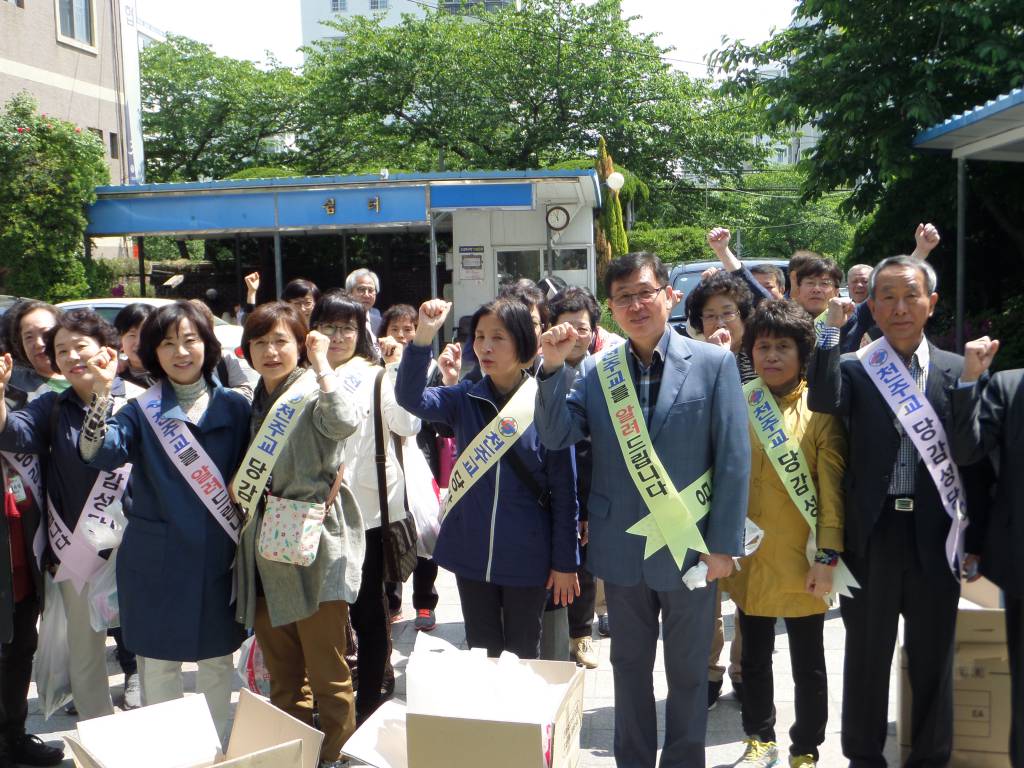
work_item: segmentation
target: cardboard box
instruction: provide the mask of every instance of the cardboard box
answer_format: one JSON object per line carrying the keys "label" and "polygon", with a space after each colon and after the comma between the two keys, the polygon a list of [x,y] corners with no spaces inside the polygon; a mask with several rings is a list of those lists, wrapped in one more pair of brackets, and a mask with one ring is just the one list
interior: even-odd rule
{"label": "cardboard box", "polygon": [[[1004,611],[979,606],[962,599],[957,619],[953,677],[954,715],[952,768],[1010,768],[1008,745],[1010,725],[1010,682]],[[910,729],[911,695],[905,650],[901,647],[899,651],[900,673],[898,679],[897,700],[898,704],[897,733],[903,759],[909,754],[911,739]]]}
{"label": "cardboard box", "polygon": [[[429,668],[438,658],[423,650],[419,638],[406,672],[410,706],[391,701],[372,715],[343,747],[344,754],[378,768],[577,768],[580,761],[580,737],[583,713],[583,671],[570,662],[514,661],[537,677],[550,695],[546,703],[534,696],[526,697],[518,708],[514,705],[521,692],[496,689],[482,682],[470,701],[445,701],[443,686],[418,686],[417,677],[428,677]],[[452,650],[456,655],[445,654],[446,673],[464,663],[469,670],[497,671],[509,661],[479,658],[476,653]],[[511,702],[507,719],[475,718],[470,710],[481,709],[498,701]],[[461,680],[479,681],[481,676],[471,672]],[[426,644],[439,642],[427,639]]]}
{"label": "cardboard box", "polygon": [[1001,589],[988,579],[982,577],[973,582],[963,581],[961,591],[961,598],[982,608],[999,609],[1004,607]]}
{"label": "cardboard box", "polygon": [[286,714],[258,696],[242,688],[226,755],[221,752],[219,740],[204,696],[196,695],[109,716],[82,721],[78,724],[77,737],[65,737],[78,768],[207,768],[215,765],[221,768],[317,768],[323,734]]}

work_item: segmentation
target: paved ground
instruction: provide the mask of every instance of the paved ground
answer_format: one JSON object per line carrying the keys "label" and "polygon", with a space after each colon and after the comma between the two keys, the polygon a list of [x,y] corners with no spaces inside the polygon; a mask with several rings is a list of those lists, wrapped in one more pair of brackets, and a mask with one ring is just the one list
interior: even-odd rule
{"label": "paved ground", "polygon": [[[582,735],[583,757],[580,768],[608,768],[615,765],[612,751],[614,691],[609,657],[610,641],[597,637],[601,663],[599,669],[587,671],[585,681],[585,711]],[[829,676],[830,715],[826,741],[822,748],[820,765],[832,768],[844,765],[839,742],[839,713],[841,696],[844,631],[837,611],[832,611],[825,624],[825,645]],[[738,702],[733,698],[726,681],[723,697],[709,716],[706,757],[708,768],[731,766],[741,755],[743,735]],[[778,720],[777,727],[781,751],[788,751],[788,731],[794,719],[792,680],[787,638],[784,627],[779,624],[774,662]],[[453,577],[442,570],[438,582],[440,601],[437,611],[438,625],[436,633],[454,644],[465,646],[461,613]],[[394,626],[395,664],[398,676],[395,694],[402,698],[405,690],[404,668],[416,634],[412,624],[411,590],[407,590],[404,620]],[[33,685],[31,694],[29,729],[51,743],[58,742],[63,733],[74,732],[74,719],[61,713],[46,721],[42,720]],[[111,691],[116,705],[120,700],[123,678],[113,658],[113,642],[108,647]],[[890,694],[890,733],[887,755],[891,765],[896,765],[895,722],[895,683],[893,678]],[[663,675],[656,675],[659,727],[663,724],[666,687]],[[727,644],[722,657],[727,660],[732,627],[732,604],[728,603],[722,608],[726,616]],[[193,664],[186,680],[186,690],[195,683]],[[660,646],[656,669],[664,670]],[[73,764],[69,758],[62,766],[72,768]]]}

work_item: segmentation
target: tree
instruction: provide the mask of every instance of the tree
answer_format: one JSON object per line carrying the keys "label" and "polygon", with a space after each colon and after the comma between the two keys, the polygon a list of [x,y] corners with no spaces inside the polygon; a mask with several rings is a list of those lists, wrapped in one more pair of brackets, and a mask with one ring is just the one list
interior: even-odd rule
{"label": "tree", "polygon": [[102,141],[90,132],[83,132],[72,124],[37,113],[35,102],[27,93],[14,96],[0,111],[0,265],[5,271],[5,290],[16,295],[40,298],[51,302],[86,296],[90,290],[84,253],[84,235],[87,223],[85,209],[95,198],[95,186],[110,182]]}
{"label": "tree", "polygon": [[602,209],[597,219],[595,245],[598,256],[598,273],[603,276],[604,272],[611,260],[628,252],[629,248],[618,191],[610,189],[606,183],[608,178],[615,170],[614,164],[608,151],[605,140],[602,136],[599,140],[595,168],[601,183],[603,192]]}
{"label": "tree", "polygon": [[[854,189],[843,209],[872,216],[857,233],[853,256],[868,262],[908,250],[908,233],[922,220],[933,220],[945,230],[944,243],[953,243],[955,166],[948,156],[932,156],[913,151],[912,140],[919,131],[1024,83],[1024,14],[1019,3],[1002,0],[907,0],[895,4],[846,0],[800,0],[791,26],[759,46],[734,42],[710,57],[730,73],[729,89],[761,102],[770,123],[779,130],[809,123],[823,134],[808,164],[802,194],[813,200],[839,187]],[[1001,299],[1007,275],[1019,275],[1024,252],[1024,184],[1017,168],[995,163],[971,163],[971,219],[968,226],[973,252],[985,252],[984,289],[977,299],[990,304]],[[949,273],[951,248],[946,245],[932,258]]]}
{"label": "tree", "polygon": [[154,182],[223,177],[246,166],[275,165],[290,161],[287,152],[275,151],[275,140],[295,130],[298,98],[300,93],[299,77],[271,59],[264,70],[253,63],[218,56],[206,45],[184,37],[169,35],[167,41],[149,46],[141,53],[141,76],[147,179]]}
{"label": "tree", "polygon": [[385,166],[426,170],[438,168],[538,168],[592,153],[599,136],[604,135],[620,162],[642,178],[677,177],[685,172],[716,176],[758,155],[750,139],[757,131],[755,115],[736,107],[741,101],[718,96],[709,82],[692,80],[668,67],[652,37],[633,34],[617,0],[599,0],[591,4],[551,0],[524,0],[520,7],[481,14],[475,23],[445,12],[428,12],[422,19],[406,15],[400,24],[386,28],[380,19],[359,16],[332,23],[338,38],[319,42],[308,52],[301,149],[311,172],[349,170],[369,161]]}

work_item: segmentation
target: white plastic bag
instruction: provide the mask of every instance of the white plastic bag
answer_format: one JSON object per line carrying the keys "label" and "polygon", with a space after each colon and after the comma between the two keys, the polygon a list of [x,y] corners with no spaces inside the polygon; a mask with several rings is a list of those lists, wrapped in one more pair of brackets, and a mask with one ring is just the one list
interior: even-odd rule
{"label": "white plastic bag", "polygon": [[47,572],[44,576],[45,602],[40,627],[34,674],[41,708],[46,720],[72,699],[70,680],[69,655],[66,614],[60,589]]}
{"label": "white plastic bag", "polygon": [[116,579],[116,549],[87,585],[90,616],[90,623],[94,631],[101,632],[120,626],[118,598]]}
{"label": "white plastic bag", "polygon": [[244,687],[256,694],[269,698],[270,694],[270,676],[265,664],[263,653],[254,634],[243,642],[240,650],[239,659],[236,666],[236,671]]}
{"label": "white plastic bag", "polygon": [[83,519],[81,523],[85,537],[96,552],[100,552],[118,547],[121,542],[127,521],[120,500],[111,504],[105,511],[106,518],[97,520],[90,518]]}
{"label": "white plastic bag", "polygon": [[417,556],[428,558],[432,556],[439,532],[440,492],[426,459],[414,439],[406,439],[403,445],[403,462],[409,511],[412,515],[417,529]]}

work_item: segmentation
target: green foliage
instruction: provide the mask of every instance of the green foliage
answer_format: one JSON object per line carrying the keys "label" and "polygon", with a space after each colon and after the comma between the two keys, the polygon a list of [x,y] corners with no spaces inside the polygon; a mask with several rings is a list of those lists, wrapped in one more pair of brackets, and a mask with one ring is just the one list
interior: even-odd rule
{"label": "green foliage", "polygon": [[449,13],[428,11],[422,19],[406,15],[400,24],[386,28],[380,18],[358,16],[331,23],[338,37],[320,42],[307,52],[300,149],[311,173],[371,166],[432,170],[442,160],[448,169],[545,167],[591,154],[598,135],[605,136],[620,162],[642,178],[677,177],[682,170],[718,176],[721,168],[735,168],[759,154],[749,139],[759,131],[758,118],[748,110],[731,110],[737,100],[719,96],[709,82],[692,80],[661,61],[662,51],[649,36],[633,34],[617,0],[599,0],[589,4],[551,0],[524,0],[521,9],[510,8],[483,14],[475,24]]}
{"label": "green foliage", "polygon": [[243,167],[276,164],[290,158],[273,145],[272,139],[295,130],[298,98],[300,93],[299,78],[290,70],[271,60],[265,70],[252,63],[218,56],[206,45],[186,38],[169,35],[167,41],[146,47],[140,57],[147,180],[153,182],[221,178]]}
{"label": "green foliage", "polygon": [[[145,257],[147,261],[161,262],[181,260],[184,254],[190,261],[196,261],[204,259],[204,242],[199,240],[189,240],[179,241],[173,237],[145,237]],[[182,254],[182,244],[184,245],[186,253]]]}
{"label": "green foliage", "polygon": [[294,170],[282,167],[272,166],[254,166],[232,173],[224,178],[234,180],[265,179],[289,177],[293,177],[302,175]]}
{"label": "green foliage", "polygon": [[659,228],[644,224],[639,224],[630,231],[630,242],[634,251],[648,251],[658,255],[667,263],[707,260],[714,257],[706,243],[706,228],[694,226]]}
{"label": "green foliage", "polygon": [[8,293],[54,301],[83,297],[89,293],[91,280],[102,279],[100,265],[84,261],[85,207],[95,200],[95,186],[109,182],[109,171],[104,158],[104,146],[96,136],[69,123],[38,114],[34,100],[26,94],[18,94],[0,109],[0,267],[6,270],[5,289]]}
{"label": "green foliage", "polygon": [[[918,222],[931,221],[939,225],[944,241],[932,257],[940,273],[940,284],[951,284],[955,218],[955,163],[947,156],[915,152],[912,139],[924,129],[1024,84],[1024,20],[1019,3],[1005,0],[906,0],[896,3],[870,3],[841,0],[799,0],[792,25],[758,46],[733,41],[711,58],[732,74],[727,89],[762,105],[769,123],[780,131],[809,123],[823,134],[809,162],[801,192],[814,200],[837,188],[853,188],[844,209],[873,216],[859,228],[851,259],[869,262],[912,249],[911,233]],[[970,306],[998,306],[1010,290],[1020,293],[1024,242],[1024,178],[1014,164],[970,163],[968,253],[983,255],[985,268],[970,273]]]}

